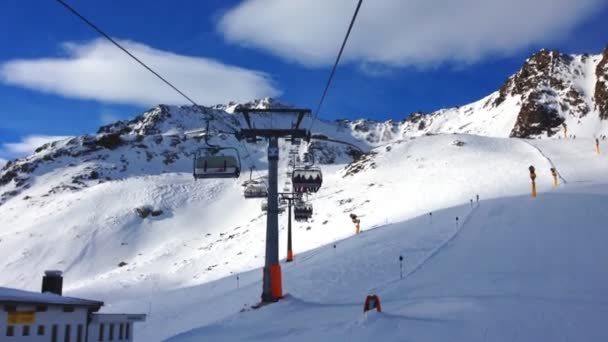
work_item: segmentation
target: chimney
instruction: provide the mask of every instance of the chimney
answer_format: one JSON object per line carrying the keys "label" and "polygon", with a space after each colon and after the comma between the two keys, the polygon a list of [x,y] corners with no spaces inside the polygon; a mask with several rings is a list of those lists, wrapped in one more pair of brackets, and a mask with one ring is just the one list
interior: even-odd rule
{"label": "chimney", "polygon": [[56,270],[46,270],[42,282],[42,292],[50,292],[58,295],[62,295],[62,286],[63,280],[62,275],[62,271]]}

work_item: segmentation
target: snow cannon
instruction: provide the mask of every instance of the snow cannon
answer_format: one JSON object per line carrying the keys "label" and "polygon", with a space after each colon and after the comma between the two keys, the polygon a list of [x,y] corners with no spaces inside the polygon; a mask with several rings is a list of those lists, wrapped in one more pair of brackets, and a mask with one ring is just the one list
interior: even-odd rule
{"label": "snow cannon", "polygon": [[355,225],[356,230],[356,234],[359,234],[360,232],[360,220],[356,214],[352,213],[351,212],[350,217],[352,221]]}
{"label": "snow cannon", "polygon": [[554,180],[554,187],[558,187],[558,176],[557,171],[553,166],[550,170]]}
{"label": "snow cannon", "polygon": [[530,174],[530,178],[533,180],[535,180],[536,176],[535,172],[535,168],[534,166],[530,166],[529,169]]}
{"label": "snow cannon", "polygon": [[535,178],[536,180],[536,175],[534,166],[531,165],[529,168],[531,183],[532,181],[532,196],[533,198],[537,197],[536,187]]}

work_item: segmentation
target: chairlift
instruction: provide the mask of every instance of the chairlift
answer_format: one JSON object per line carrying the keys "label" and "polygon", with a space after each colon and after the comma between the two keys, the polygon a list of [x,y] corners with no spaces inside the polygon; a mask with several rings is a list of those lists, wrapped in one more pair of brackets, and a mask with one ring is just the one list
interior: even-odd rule
{"label": "chairlift", "polygon": [[247,185],[244,191],[244,197],[247,199],[263,198],[267,198],[268,194],[268,192],[265,185],[261,184],[250,184],[248,185]]}
{"label": "chairlift", "polygon": [[321,188],[322,184],[322,174],[321,169],[317,167],[304,166],[294,168],[292,175],[292,179],[293,189],[295,193],[315,193]]}
{"label": "chairlift", "polygon": [[300,200],[295,202],[294,207],[294,219],[297,221],[308,221],[308,219],[312,218],[313,212],[313,207],[311,203],[305,202],[302,200]]}
{"label": "chairlift", "polygon": [[[240,176],[241,166],[240,157],[237,149],[228,147],[208,147],[200,150],[194,158],[193,167],[193,175],[195,179],[208,179],[237,178]],[[228,152],[230,151],[234,152],[231,156]]]}

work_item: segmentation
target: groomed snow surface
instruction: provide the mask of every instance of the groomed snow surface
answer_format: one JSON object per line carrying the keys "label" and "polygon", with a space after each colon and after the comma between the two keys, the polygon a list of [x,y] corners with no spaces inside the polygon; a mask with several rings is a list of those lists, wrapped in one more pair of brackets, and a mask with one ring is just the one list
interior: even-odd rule
{"label": "groomed snow surface", "polygon": [[[432,220],[426,215],[366,232],[360,235],[302,254],[295,263],[283,266],[288,296],[279,303],[237,314],[226,319],[176,336],[171,341],[532,341],[608,341],[605,319],[608,314],[608,253],[606,249],[608,213],[603,207],[608,199],[608,184],[599,183],[606,166],[604,158],[588,158],[575,147],[543,141],[533,143],[547,149],[546,155],[568,175],[568,183],[555,190],[545,189],[536,200],[527,195],[500,198],[444,209],[434,213]],[[239,300],[248,291],[253,300],[259,292],[259,281],[222,294],[223,301]],[[378,293],[384,312],[362,314],[364,296]],[[404,279],[400,279],[398,255],[404,255]],[[211,285],[221,287],[234,285],[227,279]],[[217,303],[206,309],[204,301],[200,312],[213,312]]]}
{"label": "groomed snow surface", "polygon": [[[228,180],[195,183],[188,173],[170,173],[154,176],[139,176],[97,185],[79,192],[59,194],[43,206],[16,197],[0,208],[0,251],[3,285],[37,290],[43,269],[65,269],[66,295],[104,300],[106,312],[148,312],[148,321],[136,327],[137,341],[372,341],[608,341],[608,331],[603,327],[608,308],[608,239],[606,202],[608,194],[606,154],[596,155],[593,139],[559,140],[521,140],[450,134],[406,139],[375,148],[376,154],[354,175],[347,175],[344,163],[324,167],[324,185],[320,192],[311,197],[315,210],[313,222],[294,224],[295,263],[282,263],[285,300],[255,310],[250,307],[260,301],[265,225],[259,201],[243,200],[241,183]],[[362,314],[366,294],[379,294],[384,313]],[[148,205],[165,210],[160,217],[141,219],[133,213],[134,206]],[[539,196],[535,200],[529,196],[528,165],[537,167]],[[280,215],[280,255],[286,256],[286,215]],[[363,233],[355,236],[349,213],[361,215]],[[554,165],[560,173],[560,187],[554,188],[549,169]],[[280,164],[280,189],[285,184],[286,160]],[[404,257],[403,276],[400,280],[399,255]],[[284,157],[291,147],[283,146]],[[116,267],[121,260],[128,265]]]}

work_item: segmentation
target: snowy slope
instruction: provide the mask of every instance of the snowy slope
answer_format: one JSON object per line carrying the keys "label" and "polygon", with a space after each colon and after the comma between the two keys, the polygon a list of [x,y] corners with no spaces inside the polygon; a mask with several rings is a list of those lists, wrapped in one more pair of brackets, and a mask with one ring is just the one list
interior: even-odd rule
{"label": "snowy slope", "polygon": [[[605,225],[608,214],[597,205],[607,200],[608,186],[596,184],[592,187],[578,185],[543,194],[536,200],[523,196],[483,201],[472,208],[465,206],[440,211],[432,224],[424,217],[378,229],[339,243],[335,251],[330,246],[311,252],[309,258],[286,268],[290,296],[283,301],[258,310],[244,312],[217,323],[179,335],[169,341],[251,341],[255,340],[276,341],[369,341],[373,340],[392,341],[605,341],[608,337],[603,318],[608,312],[608,277],[605,271],[608,261],[604,242],[608,237]],[[381,298],[383,313],[362,314],[362,304],[367,293],[377,293]],[[227,291],[224,297],[235,301],[242,300],[244,292],[255,296],[255,283],[253,287]],[[398,255],[405,256],[406,278],[400,281]],[[465,218],[458,228],[452,220],[457,214]],[[201,314],[205,314],[205,301],[201,301]],[[442,242],[428,242],[431,236]]]}
{"label": "snowy slope", "polygon": [[[295,265],[284,265],[284,287],[286,292],[303,302],[352,304],[358,316],[361,298],[371,289],[375,291],[398,275],[398,264],[385,265],[387,259],[395,261],[399,253],[405,255],[405,273],[413,270],[457,231],[455,216],[468,223],[471,208],[468,200],[479,194],[482,200],[529,193],[528,165],[537,166],[540,200],[553,191],[549,169],[554,164],[564,178],[560,182],[569,192],[584,191],[570,186],[600,183],[605,178],[604,171],[608,166],[608,160],[604,155],[596,156],[591,139],[531,141],[452,135],[417,138],[391,145],[390,152],[383,146],[368,162],[360,161],[362,170],[345,177],[346,173],[357,168],[358,163],[344,170],[334,170],[326,180],[327,185],[314,197],[315,215],[313,223],[294,225]],[[156,340],[228,317],[258,301],[261,287],[259,268],[262,264],[264,227],[262,220],[244,223],[242,227],[234,230],[238,223],[217,222],[213,226],[222,228],[214,231],[207,226],[194,225],[204,204],[200,202],[176,216],[193,218],[191,222],[177,220],[177,224],[154,222],[143,226],[154,234],[168,230],[162,243],[150,243],[148,249],[161,247],[156,254],[144,251],[133,264],[120,269],[109,263],[110,272],[80,281],[68,281],[70,293],[95,298],[102,298],[111,303],[110,311],[135,309],[152,314],[141,332],[143,341]],[[234,191],[234,202],[227,207],[224,201],[211,208],[216,213],[239,208],[239,216],[248,217],[247,201],[241,199],[239,190],[229,187],[226,191]],[[335,251],[331,243],[353,236],[355,229],[347,216],[352,211],[361,216],[365,233],[337,244]],[[285,256],[285,216],[281,216],[280,255]],[[223,233],[225,242],[219,241],[207,251],[205,247]],[[551,207],[539,211],[545,215],[556,215]],[[259,208],[252,204],[251,217],[259,215]],[[77,279],[82,276],[70,271],[67,279]],[[224,278],[232,272],[239,274],[240,289],[234,275]],[[497,207],[509,207],[509,202],[498,202]],[[327,246],[308,252],[303,252],[322,245]],[[219,265],[208,272],[207,267],[214,264]],[[454,141],[463,142],[463,146],[454,145]],[[237,338],[221,330],[228,337]],[[427,211],[433,211],[432,220]],[[492,221],[489,226],[500,225]],[[208,230],[213,235],[205,237]],[[511,221],[501,216],[500,220]]]}

